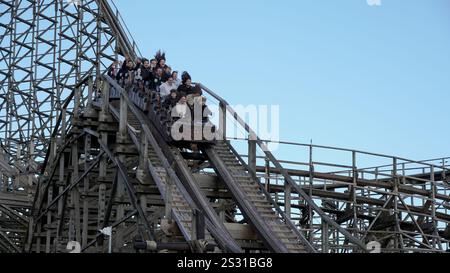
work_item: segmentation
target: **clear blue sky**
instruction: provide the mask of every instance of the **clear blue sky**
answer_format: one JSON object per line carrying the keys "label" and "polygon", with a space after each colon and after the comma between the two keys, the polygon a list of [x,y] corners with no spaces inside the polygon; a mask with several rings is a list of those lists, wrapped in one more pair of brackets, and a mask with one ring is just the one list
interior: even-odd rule
{"label": "clear blue sky", "polygon": [[381,6],[372,7],[364,0],[284,0],[232,0],[222,1],[200,0],[191,1],[179,0],[114,0],[144,55],[151,57],[156,50],[161,48],[167,52],[168,61],[176,70],[188,70],[195,80],[215,90],[232,104],[279,104],[281,112],[281,140],[309,143],[311,139],[317,144],[343,147],[401,156],[416,159],[450,156],[450,0],[381,0]]}

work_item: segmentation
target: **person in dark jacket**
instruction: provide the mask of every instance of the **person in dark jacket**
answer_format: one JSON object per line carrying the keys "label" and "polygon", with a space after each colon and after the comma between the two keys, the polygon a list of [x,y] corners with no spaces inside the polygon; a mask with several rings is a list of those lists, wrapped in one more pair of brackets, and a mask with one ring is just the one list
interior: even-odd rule
{"label": "person in dark jacket", "polygon": [[128,71],[127,67],[127,63],[128,59],[125,59],[121,64],[121,66],[119,70],[116,74],[116,79],[119,83],[120,82],[123,76],[123,74],[124,74]]}
{"label": "person in dark jacket", "polygon": [[140,75],[142,79],[144,87],[149,87],[150,84],[153,80],[153,73],[152,71],[150,62],[148,60],[144,60],[144,63],[142,69],[141,67]]}
{"label": "person in dark jacket", "polygon": [[159,92],[159,88],[162,83],[163,83],[162,79],[163,75],[163,70],[161,68],[157,68],[154,75],[153,79],[150,85],[150,87],[151,89],[156,91]]}
{"label": "person in dark jacket", "polygon": [[170,66],[166,66],[163,72],[163,82],[166,82],[172,75],[172,68]]}
{"label": "person in dark jacket", "polygon": [[189,95],[193,93],[193,90],[192,83],[190,75],[186,72],[184,72],[182,76],[182,83],[178,88],[178,90],[177,90],[180,95],[185,95],[185,96]]}
{"label": "person in dark jacket", "polygon": [[143,83],[142,75],[142,71],[144,67],[145,66],[141,63],[146,61],[145,59],[141,59],[137,58],[136,60],[136,64],[134,68],[135,76],[134,74],[134,79],[137,84],[141,85],[142,81]]}
{"label": "person in dark jacket", "polygon": [[143,60],[140,58],[136,58],[135,63],[135,69],[136,71],[142,67]]}
{"label": "person in dark jacket", "polygon": [[129,83],[132,77],[132,75],[134,72],[134,65],[131,59],[127,58],[123,63],[122,67],[119,71],[116,78],[118,82],[122,85]]}
{"label": "person in dark jacket", "polygon": [[187,79],[191,79],[191,77],[189,73],[185,71],[182,73],[181,79],[182,83],[186,81]]}
{"label": "person in dark jacket", "polygon": [[175,107],[178,102],[180,98],[178,93],[176,89],[174,89],[170,91],[170,95],[166,96],[163,103],[163,107],[168,110],[174,107]]}

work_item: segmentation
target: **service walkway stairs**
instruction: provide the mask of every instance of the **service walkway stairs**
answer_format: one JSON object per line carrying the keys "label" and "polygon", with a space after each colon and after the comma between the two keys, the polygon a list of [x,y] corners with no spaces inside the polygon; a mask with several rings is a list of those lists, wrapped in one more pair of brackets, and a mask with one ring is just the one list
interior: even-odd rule
{"label": "service walkway stairs", "polygon": [[275,252],[290,253],[303,253],[307,251],[298,235],[285,221],[290,221],[287,219],[282,219],[276,211],[272,201],[262,191],[259,183],[238,160],[237,156],[226,141],[218,141],[217,144],[206,149],[206,153],[211,163],[218,174],[231,192],[240,209],[248,221],[252,224],[264,241],[268,248]]}

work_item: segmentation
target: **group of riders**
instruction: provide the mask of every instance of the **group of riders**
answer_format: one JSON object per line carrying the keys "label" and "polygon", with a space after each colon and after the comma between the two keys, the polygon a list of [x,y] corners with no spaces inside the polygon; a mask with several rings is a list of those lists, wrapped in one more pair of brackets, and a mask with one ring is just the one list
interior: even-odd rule
{"label": "group of riders", "polygon": [[206,104],[207,100],[203,95],[201,85],[192,85],[192,79],[188,72],[183,72],[179,80],[178,71],[172,71],[172,68],[166,64],[166,56],[164,52],[158,51],[153,59],[137,58],[134,61],[130,58],[126,58],[123,62],[115,61],[110,67],[107,73],[112,78],[116,80],[118,84],[126,89],[131,88],[138,90],[147,96],[147,101],[154,103],[159,110],[167,113],[171,120],[171,124],[180,120],[197,123],[207,124],[212,113]]}

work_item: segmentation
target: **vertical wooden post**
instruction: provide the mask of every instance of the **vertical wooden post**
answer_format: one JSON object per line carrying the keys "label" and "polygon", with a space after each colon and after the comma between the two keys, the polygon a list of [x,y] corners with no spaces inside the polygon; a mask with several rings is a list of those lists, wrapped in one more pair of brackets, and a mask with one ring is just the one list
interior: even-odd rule
{"label": "vertical wooden post", "polygon": [[37,237],[36,240],[36,248],[35,250],[37,254],[41,253],[41,243],[42,239],[41,238],[41,234],[42,230],[41,223],[37,223],[37,232],[38,236],[35,237]]}
{"label": "vertical wooden post", "polygon": [[324,221],[322,221],[322,252],[324,253],[328,253],[329,251],[329,230],[328,223]]}
{"label": "vertical wooden post", "polygon": [[[125,215],[125,205],[124,207],[123,202],[125,199],[125,183],[124,179],[120,174],[118,177],[116,200],[120,203],[117,205],[116,216],[116,221],[118,221],[122,219]],[[125,226],[124,222],[118,226],[116,230],[114,252],[120,252],[120,251],[123,247],[123,234]],[[120,162],[125,162],[125,157],[122,153],[118,158]]]}
{"label": "vertical wooden post", "polygon": [[271,174],[270,167],[270,161],[266,156],[265,161],[265,188],[267,192],[270,192],[270,178]]}
{"label": "vertical wooden post", "polygon": [[[83,246],[87,245],[88,241],[89,216],[89,209],[88,198],[89,194],[90,182],[89,184],[90,175],[88,175],[84,178],[83,193],[83,215],[82,238],[82,243],[81,241],[82,246]],[[88,160],[90,156],[91,142],[91,137],[92,136],[88,135],[85,138],[85,144],[84,151],[85,159],[84,166],[84,170],[87,170],[89,166],[88,164]]]}
{"label": "vertical wooden post", "polygon": [[352,182],[353,182],[351,194],[352,194],[353,212],[353,224],[354,234],[357,235],[356,233],[358,229],[357,222],[358,218],[357,213],[358,213],[357,202],[357,187],[358,171],[356,159],[356,152],[352,150]]}
{"label": "vertical wooden post", "polygon": [[205,239],[205,221],[203,213],[200,210],[194,209],[192,211],[192,228],[191,239],[192,241],[196,241]]}
{"label": "vertical wooden post", "polygon": [[226,115],[227,111],[226,106],[225,104],[221,102],[220,104],[219,115],[219,140],[226,140],[227,128],[227,120]]}
{"label": "vertical wooden post", "polygon": [[[33,174],[29,174],[31,175],[28,175],[27,184],[25,188],[28,194],[33,194],[32,190],[33,182],[34,175]],[[30,155],[34,155],[35,153],[35,145],[34,138],[32,138],[29,144],[29,153]],[[32,156],[30,164],[31,163],[33,164],[33,168],[35,168],[36,165],[35,160],[36,160],[35,156]],[[0,175],[0,189],[1,187],[1,173]]]}
{"label": "vertical wooden post", "polygon": [[[52,229],[51,225],[52,221],[52,215],[51,211],[48,211],[47,216],[47,225],[46,238],[45,253],[50,253],[51,247],[51,237]],[[48,200],[52,200],[53,198],[53,189],[51,186],[48,191]]]}
{"label": "vertical wooden post", "polygon": [[195,213],[196,221],[196,228],[195,226],[197,236],[197,240],[201,240],[205,239],[205,218],[203,212],[199,210],[196,210],[196,215]]}
{"label": "vertical wooden post", "polygon": [[[80,243],[81,241],[81,226],[80,203],[80,199],[79,188],[77,185],[72,191],[72,200],[74,207],[74,217],[75,233],[76,241]],[[72,182],[70,183],[75,183],[79,176],[78,159],[79,161],[78,152],[78,144],[77,142],[72,145],[72,165],[73,169]]]}
{"label": "vertical wooden post", "polygon": [[194,208],[191,212],[191,241],[196,241],[197,239],[197,234],[196,225],[197,227],[196,220],[197,222],[195,210]]}
{"label": "vertical wooden post", "polygon": [[3,182],[4,180],[3,174],[1,170],[0,171],[0,191],[6,192],[5,191],[5,186],[3,186],[7,184]]}
{"label": "vertical wooden post", "polygon": [[398,197],[399,191],[398,193],[399,183],[397,165],[397,158],[393,157],[393,167],[392,174],[394,182],[394,211],[396,226],[396,230],[397,234],[394,238],[395,248],[398,248],[403,249],[404,247],[403,241],[403,237],[401,233],[400,223],[400,219],[401,215],[398,210]]}
{"label": "vertical wooden post", "polygon": [[[99,164],[98,179],[102,181],[99,187],[99,191],[98,210],[99,210],[97,222],[98,226],[97,227],[98,230],[103,228],[103,223],[106,213],[106,201],[107,187],[104,181],[106,181],[107,167],[108,157],[104,154],[101,159]],[[106,143],[108,143],[108,133],[103,131],[104,132],[100,132],[101,140]],[[103,251],[103,241],[100,241],[97,245],[97,251],[102,254]],[[111,189],[110,194],[113,195],[115,190]],[[111,202],[115,201],[111,197]],[[114,180],[113,183],[114,185]]]}
{"label": "vertical wooden post", "polygon": [[257,145],[256,140],[252,140],[251,137],[252,136],[249,136],[248,147],[248,165],[250,170],[256,175],[256,165],[257,161],[256,150],[257,147],[255,146]]}
{"label": "vertical wooden post", "polygon": [[168,179],[167,176],[165,176],[163,177],[164,181],[163,182],[166,186],[166,193],[165,191],[166,196],[165,201],[166,199],[165,208],[165,218],[170,221],[171,219],[172,221],[172,201],[173,203],[172,188],[173,186],[171,182],[171,179]]}
{"label": "vertical wooden post", "polygon": [[[75,118],[78,118],[79,116],[79,111],[81,103],[81,87],[76,87],[74,93],[74,106],[73,113]],[[61,129],[64,131],[64,128]]]}
{"label": "vertical wooden post", "polygon": [[225,200],[221,199],[219,201],[220,206],[219,204],[220,211],[219,209],[219,218],[222,223],[225,223],[226,217],[226,204]]}
{"label": "vertical wooden post", "polygon": [[102,100],[100,121],[104,121],[108,115],[108,111],[110,95],[110,87],[108,82],[104,81],[103,83],[102,90]]}
{"label": "vertical wooden post", "polygon": [[148,171],[147,172],[149,162],[148,161],[148,142],[145,134],[142,130],[140,136],[140,148],[142,151],[139,156],[139,167],[138,167],[136,176],[137,180],[144,184],[148,183],[149,180]]}
{"label": "vertical wooden post", "polygon": [[435,236],[432,240],[432,244],[433,248],[439,247],[437,248],[442,249],[442,245],[440,243],[440,239],[436,239],[440,237],[438,231],[438,223],[436,219],[436,192],[437,190],[435,180],[435,171],[434,166],[430,166],[430,172],[431,192],[431,198],[432,202],[431,211],[431,215],[433,223],[433,235]]}
{"label": "vertical wooden post", "polygon": [[290,218],[291,220],[291,189],[292,189],[290,184],[285,180],[284,182],[285,186],[285,192],[284,199],[285,205],[285,213],[289,220]]}
{"label": "vertical wooden post", "polygon": [[89,77],[88,84],[88,93],[87,104],[87,108],[90,108],[92,106],[93,96],[94,95],[93,92],[93,78],[91,77]]}
{"label": "vertical wooden post", "polygon": [[[58,186],[58,194],[61,194],[66,186],[65,183],[66,180],[64,175],[65,173],[64,166],[65,168],[65,156],[61,156],[59,163],[59,167]],[[58,199],[58,224],[56,232],[56,243],[59,243],[59,235],[61,232],[60,227],[60,223],[65,221],[64,220],[64,201],[65,197]],[[67,172],[66,175],[70,175]],[[64,229],[63,225],[61,229]]]}
{"label": "vertical wooden post", "polygon": [[[128,132],[127,128],[128,120],[128,107],[124,96],[127,96],[127,94],[120,93],[120,102],[119,125],[119,130],[117,138],[117,143],[122,144],[127,143]],[[117,186],[117,201],[120,203],[117,205],[116,218],[117,221],[121,220],[125,215],[125,205],[122,203],[125,199],[125,181],[123,177],[119,175]],[[115,239],[114,252],[119,252],[123,247],[123,243],[125,224],[123,223],[117,227],[116,232]],[[119,154],[118,158],[120,162],[125,162],[126,156],[123,154]]]}
{"label": "vertical wooden post", "polygon": [[446,180],[447,178],[447,171],[445,159],[442,159],[442,181],[448,181]]}
{"label": "vertical wooden post", "polygon": [[126,142],[127,136],[127,129],[128,111],[128,107],[126,102],[123,96],[127,95],[125,94],[121,94],[120,99],[120,108],[119,135],[118,141],[119,143],[123,143]]}
{"label": "vertical wooden post", "polygon": [[32,246],[33,230],[34,226],[34,222],[33,217],[31,217],[29,218],[28,229],[28,235],[27,239],[26,248],[24,249],[29,249],[32,253],[33,251]]}

